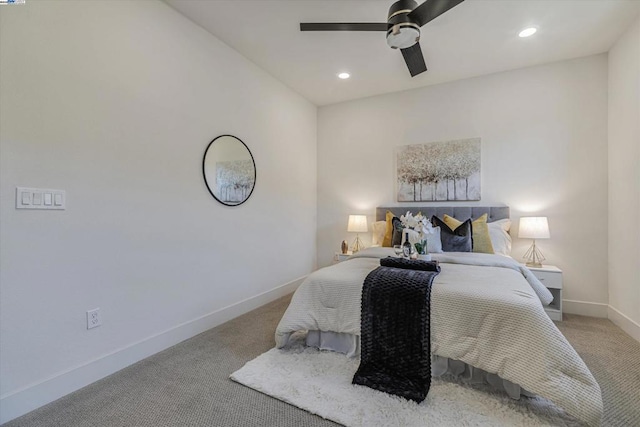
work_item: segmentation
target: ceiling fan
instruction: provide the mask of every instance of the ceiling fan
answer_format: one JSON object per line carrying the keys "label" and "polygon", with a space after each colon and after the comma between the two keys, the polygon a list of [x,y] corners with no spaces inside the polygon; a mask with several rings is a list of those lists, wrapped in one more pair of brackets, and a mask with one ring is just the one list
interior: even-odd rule
{"label": "ceiling fan", "polygon": [[387,44],[394,49],[400,49],[412,77],[417,75],[427,70],[419,42],[420,36],[420,27],[441,15],[464,1],[465,0],[428,0],[420,5],[414,0],[399,0],[391,5],[388,14],[388,21],[384,23],[300,23],[300,31],[386,31]]}

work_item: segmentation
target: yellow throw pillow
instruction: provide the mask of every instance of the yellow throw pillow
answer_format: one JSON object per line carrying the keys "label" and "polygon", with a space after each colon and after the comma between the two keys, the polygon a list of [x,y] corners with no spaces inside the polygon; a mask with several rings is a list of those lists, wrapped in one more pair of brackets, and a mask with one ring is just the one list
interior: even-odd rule
{"label": "yellow throw pillow", "polygon": [[384,237],[382,244],[383,247],[391,247],[392,240],[393,234],[393,222],[392,222],[394,215],[391,211],[387,211],[386,214],[386,229]]}
{"label": "yellow throw pillow", "polygon": [[[473,252],[486,253],[494,254],[494,251],[490,237],[487,221],[487,215],[486,213],[472,222]],[[463,223],[452,217],[445,214],[443,220],[452,230],[454,230]]]}

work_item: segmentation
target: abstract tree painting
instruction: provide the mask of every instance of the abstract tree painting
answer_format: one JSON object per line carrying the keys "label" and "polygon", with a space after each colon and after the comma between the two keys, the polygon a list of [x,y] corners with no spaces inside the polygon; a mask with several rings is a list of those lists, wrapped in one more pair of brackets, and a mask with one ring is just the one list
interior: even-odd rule
{"label": "abstract tree painting", "polygon": [[400,147],[397,152],[397,202],[447,201],[458,200],[463,201],[480,200],[481,142],[479,137],[470,139],[434,142]]}

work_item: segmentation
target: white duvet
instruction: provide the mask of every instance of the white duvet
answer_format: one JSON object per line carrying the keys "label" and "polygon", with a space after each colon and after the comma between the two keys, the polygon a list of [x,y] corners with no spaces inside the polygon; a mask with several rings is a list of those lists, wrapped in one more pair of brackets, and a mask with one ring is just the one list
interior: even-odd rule
{"label": "white duvet", "polygon": [[[470,253],[431,254],[441,262],[442,271],[434,280],[431,298],[431,352],[436,355],[464,362],[519,385],[528,391],[551,400],[570,414],[590,425],[600,425],[603,408],[600,388],[581,358],[545,313],[542,303],[547,304],[552,300],[552,296],[530,271],[511,258],[498,255]],[[360,312],[362,284],[368,273],[379,266],[379,258],[394,255],[389,248],[372,248],[361,252],[347,261],[313,272],[299,287],[276,330],[276,346],[280,348],[286,346],[291,332],[303,330],[329,331],[360,335]]]}

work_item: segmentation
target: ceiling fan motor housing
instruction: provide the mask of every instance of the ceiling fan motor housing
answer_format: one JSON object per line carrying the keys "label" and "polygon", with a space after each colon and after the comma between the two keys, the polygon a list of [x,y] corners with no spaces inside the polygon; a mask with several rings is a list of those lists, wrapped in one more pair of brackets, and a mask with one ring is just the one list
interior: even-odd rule
{"label": "ceiling fan motor housing", "polygon": [[391,26],[387,32],[387,44],[394,49],[404,49],[412,46],[420,40],[420,26],[410,21],[407,15],[418,6],[416,0],[399,0],[390,7],[388,17],[388,24]]}

